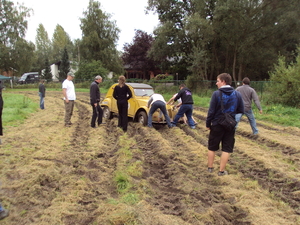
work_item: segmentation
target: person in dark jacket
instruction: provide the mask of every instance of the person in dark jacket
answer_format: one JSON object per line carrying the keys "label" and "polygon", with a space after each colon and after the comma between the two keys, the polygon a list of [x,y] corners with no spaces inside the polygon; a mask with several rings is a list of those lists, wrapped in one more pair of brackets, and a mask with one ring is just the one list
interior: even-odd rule
{"label": "person in dark jacket", "polygon": [[40,80],[39,88],[40,104],[40,108],[43,109],[44,109],[44,102],[45,94],[46,88],[45,90],[44,80],[42,80],[44,79]]}
{"label": "person in dark jacket", "polygon": [[[233,152],[233,149],[235,141],[235,128],[229,131],[224,128],[218,124],[218,120],[220,116],[224,113],[229,113],[234,119],[236,114],[240,113],[244,113],[244,106],[242,97],[240,93],[236,91],[230,86],[232,81],[230,74],[226,73],[222,73],[217,76],[217,82],[216,84],[219,90],[214,92],[211,99],[206,121],[206,126],[209,131],[210,129],[208,144],[208,172],[213,172],[213,164],[215,156],[215,152],[219,150],[220,143],[222,143],[222,153],[220,161],[220,166],[218,174],[219,176],[228,175],[228,173],[225,169],[227,163],[229,158],[229,154]],[[221,106],[221,93],[224,108],[222,113]]]}
{"label": "person in dark jacket", "polygon": [[184,114],[186,115],[188,122],[189,126],[193,129],[195,129],[195,124],[193,118],[192,120],[193,106],[194,101],[193,103],[192,92],[184,85],[186,84],[181,84],[180,86],[180,90],[176,96],[173,101],[175,102],[179,99],[181,98],[182,104],[172,123],[175,125],[176,125],[179,119],[184,116]]}
{"label": "person in dark jacket", "polygon": [[99,104],[100,100],[100,90],[98,85],[102,82],[102,77],[99,75],[98,74],[95,78],[95,80],[91,83],[90,90],[90,103],[92,107],[93,111],[93,113],[91,121],[91,127],[94,128],[96,127],[96,121],[97,119],[98,126],[103,123],[102,120],[103,115],[103,111]]}
{"label": "person in dark jacket", "polygon": [[132,99],[132,93],[130,89],[125,83],[126,80],[124,76],[120,76],[118,81],[119,83],[114,89],[113,96],[117,101],[118,112],[119,116],[118,121],[118,127],[121,127],[125,133],[127,131],[128,121],[128,101],[131,97]]}

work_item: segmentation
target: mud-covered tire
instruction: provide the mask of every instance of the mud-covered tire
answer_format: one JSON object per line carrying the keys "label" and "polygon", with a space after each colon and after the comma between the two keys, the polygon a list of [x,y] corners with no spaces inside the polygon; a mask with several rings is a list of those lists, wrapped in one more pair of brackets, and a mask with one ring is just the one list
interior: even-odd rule
{"label": "mud-covered tire", "polygon": [[140,111],[137,116],[137,122],[138,122],[144,125],[145,126],[147,126],[148,121],[148,117],[146,113],[147,112],[141,111]]}
{"label": "mud-covered tire", "polygon": [[104,106],[103,111],[103,118],[108,119],[112,119],[113,118],[113,114],[107,106]]}

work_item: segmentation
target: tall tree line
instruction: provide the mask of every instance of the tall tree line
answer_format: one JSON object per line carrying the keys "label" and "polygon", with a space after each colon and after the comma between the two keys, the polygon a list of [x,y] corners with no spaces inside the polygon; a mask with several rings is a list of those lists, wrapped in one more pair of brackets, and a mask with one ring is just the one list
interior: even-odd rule
{"label": "tall tree line", "polygon": [[[37,71],[43,74],[44,69],[49,70],[49,66],[54,63],[66,65],[71,65],[64,67],[60,76],[67,72],[66,68],[79,69],[82,65],[85,69],[87,64],[91,64],[93,68],[96,65],[101,65],[100,72],[105,73],[109,70],[119,74],[123,74],[123,68],[120,57],[120,53],[117,51],[116,46],[118,39],[119,30],[115,21],[110,20],[110,15],[102,10],[100,2],[94,0],[90,0],[86,10],[83,14],[79,21],[82,32],[82,39],[77,39],[72,41],[68,34],[61,25],[57,24],[51,39],[42,23],[38,25],[35,43],[28,42],[24,39],[27,28],[27,19],[34,10],[25,7],[24,4],[20,5],[19,3],[15,4],[11,1],[7,0],[0,1],[0,71],[9,71],[14,70],[16,76],[21,76],[24,72]],[[75,77],[80,79],[82,75],[86,79],[92,79],[95,72],[91,72],[91,74],[86,74],[82,73]],[[101,74],[104,77],[108,74]],[[64,62],[67,58],[68,62]]]}
{"label": "tall tree line", "polygon": [[254,80],[262,80],[268,78],[268,73],[272,68],[278,57],[279,53],[285,55],[291,62],[294,58],[294,54],[300,39],[300,2],[296,0],[283,1],[277,0],[180,0],[176,1],[172,0],[148,0],[148,10],[152,10],[157,13],[160,21],[160,25],[154,32],[155,40],[149,53],[154,59],[162,62],[169,63],[168,70],[175,67],[171,64],[176,64],[176,71],[170,71],[175,73],[179,72],[181,78],[191,75],[201,80],[211,80],[215,79],[216,75],[222,72],[227,72],[232,74],[234,80],[241,80],[243,76],[247,76]]}

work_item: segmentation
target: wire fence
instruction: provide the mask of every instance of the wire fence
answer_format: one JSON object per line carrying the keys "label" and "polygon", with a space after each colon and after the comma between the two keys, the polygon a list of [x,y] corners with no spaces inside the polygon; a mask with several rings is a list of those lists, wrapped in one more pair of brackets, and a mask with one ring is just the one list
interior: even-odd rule
{"label": "wire fence", "polygon": [[[152,86],[156,92],[161,93],[172,93],[177,92],[180,84],[185,83],[194,93],[204,95],[208,94],[209,95],[212,91],[217,90],[216,80],[193,81],[193,83],[189,85],[186,80],[153,80],[131,79],[127,79],[127,83],[144,83],[148,84]],[[5,88],[23,89],[30,88],[38,88],[39,83],[37,82],[26,84],[19,84],[16,79],[15,81],[4,81]],[[267,85],[270,84],[270,81],[251,81],[250,86],[256,90],[257,93],[261,98],[266,90]],[[73,81],[76,88],[85,88],[89,89],[90,85],[93,80],[80,80],[75,78]],[[104,88],[108,89],[112,84],[117,83],[117,79],[107,79],[102,82],[100,86]],[[61,88],[62,80],[57,82],[49,82],[45,83],[46,87],[51,88]],[[235,88],[243,84],[240,80],[236,82],[232,82],[231,86]]]}

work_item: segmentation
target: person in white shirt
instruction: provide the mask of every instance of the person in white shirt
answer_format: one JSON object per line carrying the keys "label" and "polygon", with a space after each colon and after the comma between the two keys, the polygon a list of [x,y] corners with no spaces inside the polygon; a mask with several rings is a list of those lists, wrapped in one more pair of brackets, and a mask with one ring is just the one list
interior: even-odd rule
{"label": "person in white shirt", "polygon": [[71,120],[72,115],[73,113],[74,105],[76,98],[75,89],[74,84],[72,80],[74,79],[75,75],[71,72],[70,71],[67,75],[67,79],[62,83],[62,89],[64,98],[65,112],[65,126],[69,127],[72,125]]}
{"label": "person in white shirt", "polygon": [[168,115],[166,108],[166,102],[164,98],[161,94],[152,94],[149,100],[147,105],[150,110],[149,109],[148,120],[148,127],[152,127],[152,117],[154,112],[159,108],[163,114],[165,118],[169,128],[173,127],[172,122],[171,124],[170,118]]}

